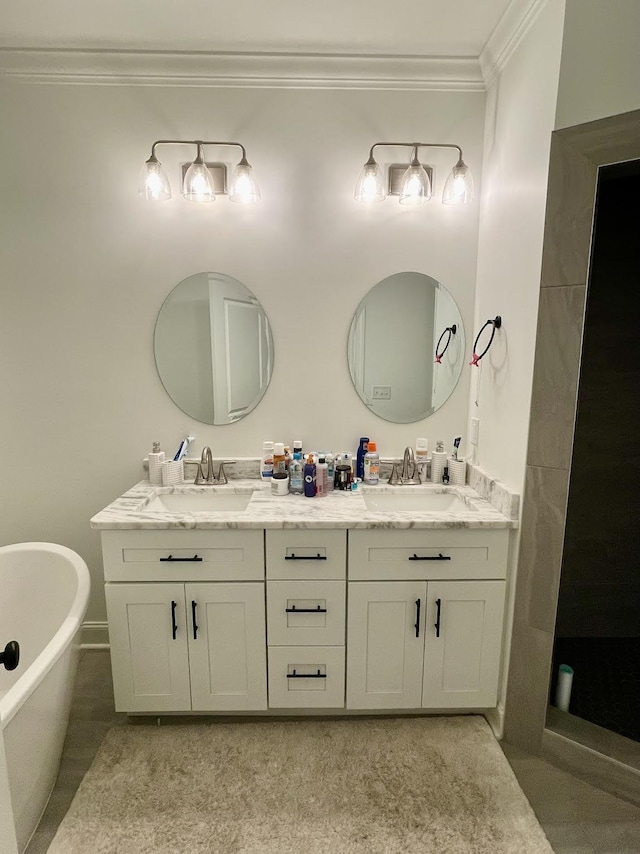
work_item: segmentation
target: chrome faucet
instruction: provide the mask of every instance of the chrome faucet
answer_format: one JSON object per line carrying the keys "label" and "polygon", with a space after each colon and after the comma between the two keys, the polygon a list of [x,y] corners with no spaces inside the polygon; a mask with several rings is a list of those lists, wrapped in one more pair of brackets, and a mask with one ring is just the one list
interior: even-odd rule
{"label": "chrome faucet", "polygon": [[202,449],[201,461],[198,466],[196,477],[194,482],[196,485],[205,484],[214,484],[215,482],[213,467],[213,461],[211,448],[207,446]]}
{"label": "chrome faucet", "polygon": [[[402,468],[399,480],[393,481],[403,485],[417,485],[421,483],[417,465],[415,459],[415,454],[412,446],[407,446],[404,451]],[[393,479],[393,471],[392,476]]]}
{"label": "chrome faucet", "polygon": [[198,467],[194,483],[196,485],[224,485],[228,483],[228,478],[224,466],[234,464],[236,460],[221,460],[219,466],[217,476],[214,475],[214,464],[210,447],[207,446],[203,449],[200,461],[194,460],[185,460],[185,464],[194,464]]}

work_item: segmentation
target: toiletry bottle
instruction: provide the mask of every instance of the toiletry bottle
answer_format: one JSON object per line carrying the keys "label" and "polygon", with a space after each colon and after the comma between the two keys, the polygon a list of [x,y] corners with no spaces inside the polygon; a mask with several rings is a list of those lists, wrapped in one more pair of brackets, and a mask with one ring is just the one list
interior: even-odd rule
{"label": "toiletry bottle", "polygon": [[299,453],[303,458],[303,445],[302,440],[297,439],[293,441],[293,453]]}
{"label": "toiletry bottle", "polygon": [[361,437],[359,443],[359,445],[356,456],[356,466],[355,475],[360,478],[364,478],[364,457],[367,452],[369,439],[366,437]]}
{"label": "toiletry bottle", "polygon": [[274,443],[271,441],[265,441],[263,444],[263,450],[260,467],[261,477],[264,478],[271,478],[273,474],[273,455]]}
{"label": "toiletry bottle", "polygon": [[318,497],[327,495],[328,491],[328,468],[325,456],[320,456],[316,468],[316,494]]}
{"label": "toiletry bottle", "polygon": [[304,490],[304,475],[303,471],[304,467],[301,454],[295,451],[289,469],[289,492],[293,494],[303,494]]}
{"label": "toiletry bottle", "polygon": [[447,466],[445,466],[443,472],[442,479],[442,483],[445,484],[449,484],[449,470]]}
{"label": "toiletry bottle", "polygon": [[284,444],[276,442],[274,446],[273,461],[273,472],[276,473],[286,474],[286,458],[284,448]]}
{"label": "toiletry bottle", "polygon": [[304,468],[304,495],[307,497],[315,497],[316,491],[316,466],[313,461],[313,457],[310,453]]}
{"label": "toiletry bottle", "polygon": [[287,473],[289,472],[290,463],[292,458],[291,449],[289,445],[284,445],[285,461],[285,465]]}
{"label": "toiletry bottle", "polygon": [[162,485],[162,466],[165,461],[165,453],[160,450],[160,442],[153,442],[152,451],[148,454],[149,462],[149,480],[152,485]]}
{"label": "toiletry bottle", "polygon": [[416,463],[426,463],[428,458],[428,438],[416,438],[415,455],[415,459]]}
{"label": "toiletry bottle", "polygon": [[330,452],[325,455],[325,459],[327,464],[328,490],[330,492],[334,490],[335,482],[335,462],[334,455]]}
{"label": "toiletry bottle", "polygon": [[441,439],[436,441],[435,449],[432,453],[431,460],[431,481],[437,484],[441,484],[444,470],[448,457],[444,449],[444,443]]}
{"label": "toiletry bottle", "polygon": [[363,482],[369,484],[377,484],[379,481],[379,456],[377,452],[377,446],[375,442],[368,441],[368,449],[364,457],[364,463],[363,467],[364,471],[364,475]]}

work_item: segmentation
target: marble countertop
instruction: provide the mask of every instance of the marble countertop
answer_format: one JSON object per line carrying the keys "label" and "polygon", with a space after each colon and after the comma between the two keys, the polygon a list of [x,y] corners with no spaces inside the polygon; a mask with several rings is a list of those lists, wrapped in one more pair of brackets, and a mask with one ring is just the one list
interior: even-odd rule
{"label": "marble countertop", "polygon": [[[441,528],[500,529],[517,527],[517,519],[507,517],[470,487],[425,485],[415,486],[361,486],[354,492],[334,491],[323,497],[310,499],[300,495],[275,496],[271,494],[271,485],[257,480],[234,479],[226,486],[196,486],[188,482],[172,487],[153,486],[147,481],[141,481],[89,520],[93,529],[286,529],[301,528],[380,529]],[[147,507],[156,495],[182,492],[209,494],[213,492],[239,492],[252,494],[245,510],[182,512],[167,511],[153,512]],[[453,494],[464,503],[465,509],[456,511],[412,510],[372,511],[367,508],[362,491],[403,495],[420,492]]]}

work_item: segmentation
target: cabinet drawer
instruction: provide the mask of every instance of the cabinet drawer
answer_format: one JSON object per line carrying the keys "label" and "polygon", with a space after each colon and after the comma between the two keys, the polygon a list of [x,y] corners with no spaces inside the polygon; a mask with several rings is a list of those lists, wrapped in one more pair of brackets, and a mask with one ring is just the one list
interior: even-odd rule
{"label": "cabinet drawer", "polygon": [[269,649],[269,708],[344,708],[345,647],[309,647],[277,647]]}
{"label": "cabinet drawer", "polygon": [[287,646],[302,645],[325,646],[343,646],[345,642],[345,607],[346,585],[345,581],[267,581],[267,610],[268,642],[269,646]]}
{"label": "cabinet drawer", "polygon": [[264,550],[262,530],[137,530],[123,531],[114,530],[102,532],[105,581],[239,581],[264,579]]}
{"label": "cabinet drawer", "polygon": [[508,538],[508,530],[447,529],[427,530],[354,530],[349,533],[349,580],[373,580],[488,579],[502,579],[506,577]]}
{"label": "cabinet drawer", "polygon": [[346,531],[342,530],[266,530],[266,563],[268,579],[294,580],[305,579],[344,579],[346,575]]}

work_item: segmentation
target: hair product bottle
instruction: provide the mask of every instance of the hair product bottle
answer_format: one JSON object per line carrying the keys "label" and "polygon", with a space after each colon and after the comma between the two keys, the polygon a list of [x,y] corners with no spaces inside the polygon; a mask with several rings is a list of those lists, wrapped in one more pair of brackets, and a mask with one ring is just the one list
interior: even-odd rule
{"label": "hair product bottle", "polygon": [[289,492],[293,494],[304,494],[304,478],[302,456],[299,452],[295,452],[289,467]]}
{"label": "hair product bottle", "polygon": [[307,497],[315,497],[316,493],[316,466],[313,462],[313,457],[310,453],[304,468],[304,495]]}
{"label": "hair product bottle", "polygon": [[359,442],[359,446],[356,455],[356,476],[362,479],[364,478],[364,459],[366,452],[367,454],[369,439],[366,437],[362,437]]}
{"label": "hair product bottle", "polygon": [[328,495],[328,466],[324,456],[320,456],[316,468],[316,495],[319,497]]}
{"label": "hair product bottle", "polygon": [[368,444],[368,450],[364,456],[363,471],[364,475],[363,482],[369,484],[377,484],[379,481],[379,456],[377,452],[377,447],[376,443],[370,441]]}

